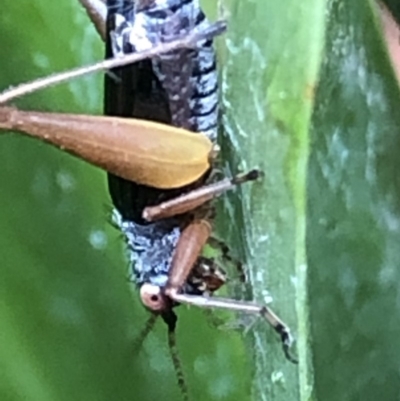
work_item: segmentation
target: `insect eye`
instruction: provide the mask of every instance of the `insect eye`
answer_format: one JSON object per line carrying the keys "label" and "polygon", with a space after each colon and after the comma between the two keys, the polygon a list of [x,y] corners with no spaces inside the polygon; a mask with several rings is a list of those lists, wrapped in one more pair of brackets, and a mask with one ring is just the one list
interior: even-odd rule
{"label": "insect eye", "polygon": [[149,309],[156,312],[161,311],[166,309],[166,298],[162,292],[160,287],[150,284],[143,284],[140,290],[140,295],[142,303]]}

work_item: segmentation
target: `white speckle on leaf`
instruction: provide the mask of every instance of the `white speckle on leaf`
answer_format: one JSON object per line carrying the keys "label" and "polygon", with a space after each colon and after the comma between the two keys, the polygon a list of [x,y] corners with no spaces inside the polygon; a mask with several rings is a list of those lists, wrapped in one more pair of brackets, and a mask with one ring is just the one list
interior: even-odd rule
{"label": "white speckle on leaf", "polygon": [[65,170],[60,170],[56,175],[56,181],[57,185],[61,188],[63,192],[65,192],[69,193],[76,189],[76,181],[72,174],[69,172]]}
{"label": "white speckle on leaf", "polygon": [[262,235],[258,237],[258,244],[263,244],[269,241],[270,240],[270,236],[267,234],[263,235]]}
{"label": "white speckle on leaf", "polygon": [[282,371],[273,371],[271,375],[271,379],[272,383],[284,383],[285,381],[284,375]]}
{"label": "white speckle on leaf", "polygon": [[108,243],[108,241],[107,234],[102,230],[92,230],[89,235],[89,242],[94,249],[98,250],[102,250],[106,248]]}
{"label": "white speckle on leaf", "polygon": [[48,56],[42,53],[38,52],[35,52],[33,56],[33,61],[34,65],[42,69],[48,69],[50,66],[50,62]]}
{"label": "white speckle on leaf", "polygon": [[301,273],[303,273],[307,271],[307,265],[305,264],[300,264],[298,268]]}

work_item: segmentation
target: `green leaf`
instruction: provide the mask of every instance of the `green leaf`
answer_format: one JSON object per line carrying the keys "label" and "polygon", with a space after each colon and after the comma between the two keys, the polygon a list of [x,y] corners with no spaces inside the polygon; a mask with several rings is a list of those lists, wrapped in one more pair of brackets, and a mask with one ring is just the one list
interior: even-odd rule
{"label": "green leaf", "polygon": [[309,149],[309,133],[313,103],[313,93],[318,82],[318,69],[321,62],[324,37],[325,1],[312,1],[307,3],[287,0],[278,2],[256,1],[252,2],[232,1],[230,8],[230,28],[226,44],[226,59],[223,72],[224,102],[224,126],[229,145],[227,151],[229,158],[245,170],[257,166],[265,172],[265,178],[260,182],[242,189],[239,204],[235,197],[226,209],[231,218],[227,221],[240,221],[230,230],[241,230],[240,234],[234,233],[238,246],[243,250],[247,264],[247,277],[251,285],[251,296],[260,303],[266,303],[272,298],[271,306],[292,329],[297,339],[297,351],[301,361],[298,367],[285,360],[276,335],[266,324],[259,323],[254,330],[251,341],[253,347],[255,376],[253,388],[254,399],[288,400],[309,399],[311,380],[307,365],[308,349],[306,283],[307,275],[305,247],[306,199],[306,166]]}
{"label": "green leaf", "polygon": [[[387,399],[395,399],[398,389],[397,319],[391,317],[396,315],[398,270],[399,217],[398,140],[398,86],[393,77],[374,12],[375,4],[358,1],[304,2],[252,2],[230,1],[230,23],[223,74],[225,107],[224,126],[226,135],[225,154],[236,171],[238,163],[243,170],[258,166],[266,172],[263,183],[241,189],[236,195],[226,198],[226,223],[221,216],[223,232],[231,231],[232,241],[246,257],[252,296],[261,303],[272,296],[272,306],[295,331],[300,362],[298,369],[284,363],[271,335],[262,324],[255,327],[248,349],[254,349],[254,399],[350,399],[376,399],[381,394]],[[308,333],[309,315],[312,334]],[[322,61],[322,73],[317,74]]]}
{"label": "green leaf", "polygon": [[375,3],[360,1],[332,1],[329,7],[326,47],[327,56],[323,65],[313,121],[312,142],[308,173],[307,251],[309,260],[309,285],[316,395],[320,400],[398,399],[399,390],[400,324],[397,318],[399,293],[400,187],[400,158],[399,111],[400,103],[398,85],[391,70],[381,36],[379,22],[375,14]]}

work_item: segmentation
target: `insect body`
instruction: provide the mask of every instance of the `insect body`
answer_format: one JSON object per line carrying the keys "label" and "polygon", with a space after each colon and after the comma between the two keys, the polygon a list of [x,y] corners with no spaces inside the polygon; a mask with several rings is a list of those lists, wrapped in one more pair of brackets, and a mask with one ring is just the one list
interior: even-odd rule
{"label": "insect body", "polygon": [[[105,114],[131,116],[163,122],[204,134],[213,142],[216,138],[218,111],[218,89],[215,56],[211,39],[199,43],[196,49],[185,49],[164,55],[123,68],[106,77]],[[165,287],[170,276],[172,258],[183,230],[195,217],[189,214],[177,217],[174,216],[147,224],[143,218],[144,209],[176,197],[204,184],[208,171],[188,186],[168,191],[127,181],[113,175],[109,175],[109,187],[116,208],[115,219],[118,225],[125,234],[131,253],[133,273],[135,280],[142,289],[143,300],[151,310],[161,306],[151,304],[145,290],[149,288],[149,283],[161,289]],[[110,12],[108,17],[109,37],[107,49],[117,56],[125,52],[133,52],[147,46],[148,41],[154,44],[169,36],[177,36],[190,30],[198,29],[196,25],[208,24],[196,1],[161,1],[156,1],[135,9],[130,1],[109,1],[108,6]],[[189,279],[180,284],[183,293],[200,295],[204,292],[199,289],[202,284]],[[170,316],[173,311],[165,304],[165,313],[161,310],[163,316]],[[194,263],[199,255],[197,251]]]}
{"label": "insect body", "polygon": [[[288,328],[269,308],[251,303],[210,297],[224,282],[224,274],[214,263],[201,255],[202,248],[211,237],[213,210],[207,203],[215,196],[244,182],[258,178],[259,172],[255,170],[241,176],[212,183],[213,146],[216,136],[218,109],[217,79],[214,53],[210,39],[221,31],[221,26],[207,32],[209,26],[196,0],[143,0],[139,2],[108,0],[108,16],[106,33],[107,55],[123,59],[126,53],[156,55],[153,59],[141,61],[135,65],[112,70],[105,78],[105,113],[111,117],[91,117],[30,112],[24,112],[8,107],[0,107],[0,128],[18,130],[48,141],[106,169],[109,173],[109,188],[115,208],[114,220],[124,234],[129,248],[133,275],[139,287],[142,301],[156,316],[161,315],[168,325],[171,334],[175,328],[176,318],[173,308],[177,305],[183,303],[209,308],[221,308],[259,314],[266,319],[281,336],[285,353],[289,359],[290,335]],[[172,131],[170,127],[153,123],[145,123],[141,120],[151,120],[174,125],[186,131]],[[156,54],[151,50],[164,45],[170,51],[164,55]],[[172,48],[173,39],[182,40],[181,46]],[[11,98],[4,92],[0,97],[0,102]],[[183,38],[191,35],[192,39],[185,42]]]}
{"label": "insect body", "polygon": [[[201,256],[201,250],[211,237],[213,209],[203,205],[215,196],[241,183],[258,178],[260,172],[256,170],[232,180],[227,180],[204,186],[209,179],[209,171],[188,186],[168,191],[141,185],[110,175],[109,186],[116,208],[115,219],[117,224],[125,234],[131,254],[133,276],[140,289],[142,301],[153,312],[161,315],[172,331],[175,326],[176,318],[172,308],[177,304],[185,303],[206,307],[215,307],[246,311],[263,315],[281,336],[287,357],[292,360],[288,352],[291,339],[287,327],[267,307],[227,300],[217,299],[208,297],[224,283],[220,270],[210,261]],[[218,115],[218,88],[215,56],[211,40],[205,40],[198,43],[196,49],[181,49],[119,70],[106,78],[105,114],[131,116],[160,121],[206,135],[211,141],[215,141]],[[168,1],[160,0],[141,2],[133,9],[131,2],[110,0],[107,4],[109,9],[107,50],[117,56],[125,52],[136,51],[169,37],[184,34],[189,30],[195,30],[207,23],[197,1],[175,0]]]}

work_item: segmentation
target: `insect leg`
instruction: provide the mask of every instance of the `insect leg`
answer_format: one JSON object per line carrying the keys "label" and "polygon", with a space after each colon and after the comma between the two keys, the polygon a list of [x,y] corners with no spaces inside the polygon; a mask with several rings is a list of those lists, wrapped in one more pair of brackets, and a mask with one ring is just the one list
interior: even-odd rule
{"label": "insect leg", "polygon": [[206,220],[195,220],[183,230],[179,239],[173,255],[169,277],[166,285],[166,289],[175,289],[179,290],[186,281],[194,265],[201,253],[204,246],[207,242],[212,230],[210,223]]}
{"label": "insect leg", "polygon": [[221,194],[246,182],[258,179],[262,172],[258,170],[252,170],[247,173],[239,175],[231,179],[227,178],[218,182],[204,186],[178,197],[167,201],[155,206],[147,207],[143,210],[142,217],[148,221],[153,221],[162,219],[185,213],[189,211],[193,210]]}
{"label": "insect leg", "polygon": [[287,359],[295,364],[298,361],[290,354],[290,350],[293,340],[288,326],[267,306],[244,301],[239,301],[230,299],[212,298],[204,296],[199,296],[180,293],[181,288],[186,281],[192,269],[195,262],[199,256],[203,247],[209,239],[211,232],[211,227],[207,220],[197,220],[188,225],[182,233],[175,250],[171,264],[171,268],[167,284],[164,290],[164,294],[173,301],[205,308],[217,308],[248,313],[257,314],[263,317],[273,328],[280,336],[284,353]]}
{"label": "insect leg", "polygon": [[[209,168],[208,156],[212,148],[212,144],[206,137],[162,124],[133,119],[99,116],[86,116],[80,115],[24,111],[10,107],[0,107],[0,130],[13,130],[21,132],[49,143],[111,173],[128,180],[158,188],[166,188],[170,185],[177,186],[187,185],[205,173]],[[174,161],[181,153],[185,154],[186,159],[179,159],[179,165],[174,165]],[[168,135],[170,146],[166,148],[161,141]]]}
{"label": "insect leg", "polygon": [[184,229],[181,234],[174,252],[168,279],[166,286],[162,289],[151,284],[144,284],[141,288],[141,297],[144,305],[155,312],[165,310],[170,310],[169,306],[171,302],[181,303],[206,308],[217,308],[253,314],[257,314],[264,318],[280,336],[284,353],[287,359],[292,362],[297,364],[297,360],[291,355],[290,350],[293,341],[291,336],[289,327],[266,305],[260,305],[250,302],[219,298],[212,298],[205,296],[200,296],[181,293],[182,288],[193,268],[193,266],[200,254],[203,247],[207,242],[211,233],[211,226],[207,220],[195,220]]}
{"label": "insect leg", "polygon": [[189,401],[188,390],[184,376],[182,367],[181,365],[177,347],[176,342],[175,330],[171,330],[169,327],[168,334],[168,343],[171,357],[178,382],[178,385],[181,391],[182,397],[184,401]]}
{"label": "insect leg", "polygon": [[133,342],[133,351],[135,355],[141,348],[144,342],[148,335],[152,330],[157,320],[158,316],[159,315],[153,314],[152,313],[146,322],[145,325],[139,334],[135,339]]}
{"label": "insect leg", "polygon": [[205,308],[216,308],[261,315],[267,321],[280,336],[284,353],[287,359],[293,363],[297,363],[297,360],[291,355],[290,350],[293,341],[288,327],[268,306],[262,305],[262,306],[249,302],[233,300],[234,299],[211,298],[203,296],[198,296],[179,293],[176,288],[166,288],[166,294],[168,297],[176,302]]}
{"label": "insect leg", "polygon": [[238,259],[235,257],[231,255],[231,251],[229,247],[225,242],[214,236],[211,236],[208,241],[208,245],[212,247],[212,248],[219,249],[222,253],[222,259],[234,265],[236,269],[239,276],[239,278],[241,282],[245,282],[245,276],[243,267],[243,263]]}

